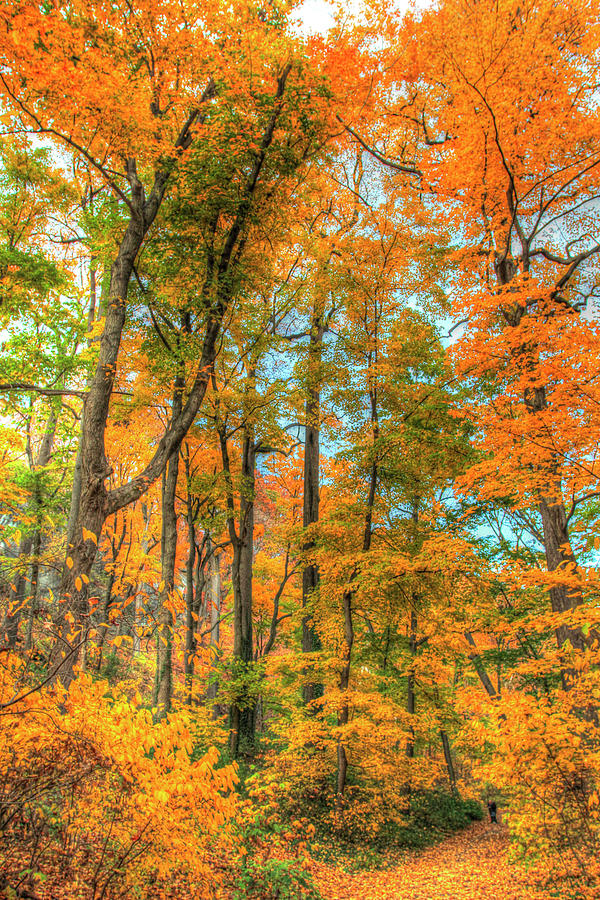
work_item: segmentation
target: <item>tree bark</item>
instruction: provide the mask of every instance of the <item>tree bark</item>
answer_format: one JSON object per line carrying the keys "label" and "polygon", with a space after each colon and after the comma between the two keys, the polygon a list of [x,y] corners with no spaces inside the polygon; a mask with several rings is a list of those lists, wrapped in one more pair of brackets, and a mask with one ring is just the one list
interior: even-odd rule
{"label": "tree bark", "polygon": [[[98,539],[110,510],[105,482],[110,473],[105,452],[105,432],[125,319],[128,288],[136,257],[159,208],[166,184],[166,178],[157,178],[150,199],[145,202],[143,188],[137,177],[134,160],[129,160],[127,169],[134,200],[134,207],[112,268],[104,331],[100,340],[99,356],[84,406],[81,431],[81,488],[72,495],[76,513],[61,582],[61,611],[56,623],[57,639],[51,658],[51,664],[62,681],[68,685],[72,679],[79,649],[87,641],[88,619],[88,586],[82,582],[81,575],[89,577],[95,558]],[[85,533],[95,536],[95,541]]]}
{"label": "tree bark", "polygon": [[[349,703],[347,692],[349,687],[351,670],[351,656],[354,639],[354,631],[352,613],[352,603],[353,591],[352,587],[347,587],[343,594],[342,606],[344,625],[344,633],[345,649],[343,666],[340,672],[339,687],[342,694],[342,702],[338,717],[338,728],[344,728],[349,723]],[[342,797],[345,791],[347,779],[348,759],[345,742],[343,736],[339,735],[337,745],[337,792],[338,798]]]}

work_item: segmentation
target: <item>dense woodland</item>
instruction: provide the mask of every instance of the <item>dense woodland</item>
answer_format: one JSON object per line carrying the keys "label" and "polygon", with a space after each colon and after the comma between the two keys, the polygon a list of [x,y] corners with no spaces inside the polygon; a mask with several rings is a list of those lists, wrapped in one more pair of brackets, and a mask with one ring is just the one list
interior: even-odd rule
{"label": "dense woodland", "polygon": [[600,21],[594,0],[447,0],[406,13],[377,0],[354,12],[340,8],[327,35],[300,25],[294,0],[3,0],[0,19],[0,887],[8,898],[316,898],[328,895],[317,865],[370,867],[390,853],[413,851],[479,818],[493,798],[509,826],[515,897],[594,898],[600,889],[600,668],[600,313]]}

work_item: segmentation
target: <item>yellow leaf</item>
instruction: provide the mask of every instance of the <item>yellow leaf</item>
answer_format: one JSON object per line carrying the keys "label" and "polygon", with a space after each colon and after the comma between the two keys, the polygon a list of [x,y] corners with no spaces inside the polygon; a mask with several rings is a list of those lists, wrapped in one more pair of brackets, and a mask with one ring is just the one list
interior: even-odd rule
{"label": "yellow leaf", "polygon": [[66,564],[69,569],[72,569],[74,564],[73,560],[69,555],[66,559]]}
{"label": "yellow leaf", "polygon": [[93,532],[89,530],[82,526],[83,539],[86,541],[91,539],[97,547],[98,540],[97,536]]}
{"label": "yellow leaf", "polygon": [[78,575],[75,580],[75,587],[79,592],[82,588],[83,584],[82,580]]}

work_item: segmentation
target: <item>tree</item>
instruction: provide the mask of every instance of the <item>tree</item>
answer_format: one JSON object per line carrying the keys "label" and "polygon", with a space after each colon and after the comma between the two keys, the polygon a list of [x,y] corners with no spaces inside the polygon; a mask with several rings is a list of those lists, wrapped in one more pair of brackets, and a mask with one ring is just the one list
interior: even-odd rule
{"label": "tree", "polygon": [[[211,8],[195,7],[189,19],[178,4],[156,10],[148,1],[132,7],[74,6],[68,19],[52,8],[41,10],[34,4],[4,11],[3,51],[8,63],[2,78],[5,101],[21,126],[56,140],[90,164],[118,198],[123,216],[123,228],[111,269],[105,319],[96,367],[87,392],[82,434],[82,482],[74,541],[69,551],[61,585],[62,612],[53,660],[65,681],[71,678],[78,644],[85,639],[87,584],[100,532],[107,515],[139,498],[164,470],[195,417],[206,390],[223,317],[235,293],[235,275],[258,204],[274,203],[277,185],[287,184],[319,138],[310,118],[295,120],[295,108],[302,109],[313,82],[309,72],[286,46],[277,12],[272,20],[240,5],[240,15],[229,20]],[[108,474],[104,437],[127,309],[128,290],[137,257],[156,218],[173,175],[195,139],[204,160],[221,156],[223,136],[235,142],[231,153],[233,181],[227,202],[213,204],[213,244],[197,299],[203,304],[199,361],[181,412],[173,417],[150,462],[138,475],[109,494],[104,483]],[[241,58],[238,52],[240,29],[255,32],[261,60]],[[91,113],[74,124],[64,103],[64,80],[68,77],[72,102]],[[250,138],[246,131],[247,115],[236,116],[245,106],[255,117]],[[307,114],[318,120],[322,111],[312,98]],[[263,90],[257,94],[252,84],[259,76]],[[93,72],[93,83],[84,75]]]}

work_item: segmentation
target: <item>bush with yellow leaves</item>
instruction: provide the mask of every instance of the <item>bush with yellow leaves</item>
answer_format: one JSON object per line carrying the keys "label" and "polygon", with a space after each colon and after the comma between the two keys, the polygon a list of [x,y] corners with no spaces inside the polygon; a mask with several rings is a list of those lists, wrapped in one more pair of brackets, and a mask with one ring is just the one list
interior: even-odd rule
{"label": "bush with yellow leaves", "polygon": [[597,849],[600,844],[600,726],[598,715],[600,696],[600,675],[597,665],[588,661],[587,669],[571,679],[568,690],[558,686],[544,694],[508,691],[496,700],[480,700],[480,714],[470,720],[465,730],[464,739],[485,749],[473,774],[500,787],[509,800],[508,821],[512,837],[512,856],[529,870],[532,882],[539,885],[541,881],[550,896],[588,900],[599,897],[600,865]]}
{"label": "bush with yellow leaves", "polygon": [[233,766],[217,768],[218,751],[212,749],[195,762],[187,712],[178,712],[155,725],[149,710],[141,708],[139,698],[131,699],[82,673],[68,691],[45,687],[28,693],[23,686],[18,662],[8,661],[0,672],[0,830],[1,850],[0,887],[16,896],[43,896],[68,889],[68,897],[95,900],[122,897],[158,897],[180,883],[197,899],[221,897],[219,864],[236,803],[233,788],[237,779]]}

